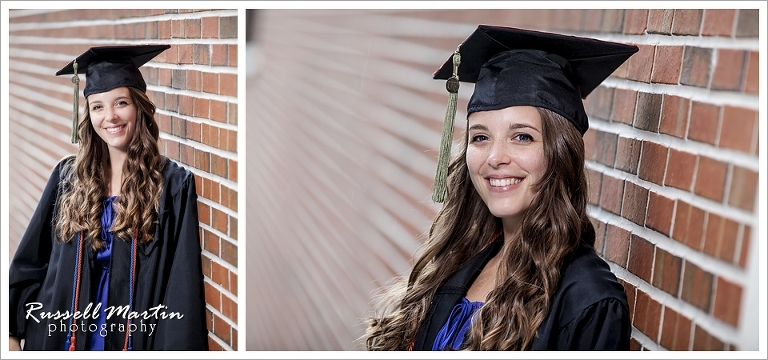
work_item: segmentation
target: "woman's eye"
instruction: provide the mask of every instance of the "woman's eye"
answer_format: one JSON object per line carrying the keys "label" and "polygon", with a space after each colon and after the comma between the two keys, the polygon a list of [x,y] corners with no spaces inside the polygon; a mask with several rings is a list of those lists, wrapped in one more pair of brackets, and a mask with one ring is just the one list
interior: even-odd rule
{"label": "woman's eye", "polygon": [[95,111],[100,109],[103,107],[100,105],[94,105],[93,107],[92,105],[91,111]]}
{"label": "woman's eye", "polygon": [[473,143],[486,140],[489,138],[485,135],[475,135],[471,137],[470,142]]}
{"label": "woman's eye", "polygon": [[121,100],[116,103],[117,106],[124,106],[128,105],[128,102],[124,100]]}
{"label": "woman's eye", "polygon": [[520,134],[515,135],[513,139],[518,141],[527,142],[533,141],[533,137],[527,134],[522,133]]}

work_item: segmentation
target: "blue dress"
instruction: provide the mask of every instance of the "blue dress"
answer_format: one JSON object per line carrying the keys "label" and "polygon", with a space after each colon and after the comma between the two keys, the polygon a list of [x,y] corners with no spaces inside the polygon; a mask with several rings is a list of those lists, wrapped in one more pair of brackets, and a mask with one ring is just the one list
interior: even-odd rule
{"label": "blue dress", "polygon": [[102,230],[101,237],[104,242],[104,248],[98,250],[95,257],[94,282],[95,296],[93,300],[94,306],[101,304],[99,311],[99,317],[94,321],[97,326],[97,330],[93,332],[88,331],[88,350],[104,350],[104,338],[101,334],[100,331],[106,322],[106,312],[110,274],[110,262],[112,250],[113,232],[109,230],[112,226],[116,215],[113,203],[117,198],[117,196],[112,196],[106,198],[103,202],[103,211],[101,219]]}
{"label": "blue dress", "polygon": [[482,302],[472,302],[465,298],[462,298],[460,303],[454,306],[450,314],[448,319],[438,333],[432,348],[433,351],[446,350],[455,350],[459,349],[464,340],[465,336],[471,325],[473,316],[476,312],[483,304]]}

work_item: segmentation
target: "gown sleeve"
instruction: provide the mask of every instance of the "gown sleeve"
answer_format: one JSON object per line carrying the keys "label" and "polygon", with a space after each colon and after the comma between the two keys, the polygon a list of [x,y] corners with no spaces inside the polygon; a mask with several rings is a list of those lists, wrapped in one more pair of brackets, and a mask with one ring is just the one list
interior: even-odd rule
{"label": "gown sleeve", "polygon": [[560,344],[559,349],[578,350],[629,350],[629,344],[631,333],[631,328],[628,311],[622,302],[613,298],[606,298],[583,310],[580,315],[566,326],[559,338],[567,343]]}
{"label": "gown sleeve", "polygon": [[54,168],[44,189],[41,197],[10,264],[9,273],[9,334],[24,340],[26,333],[26,320],[25,316],[28,303],[35,302],[48,270],[52,250],[53,236],[52,220],[58,192],[62,162]]}
{"label": "gown sleeve", "polygon": [[178,209],[177,218],[179,226],[176,239],[177,243],[169,278],[164,303],[168,306],[170,311],[179,313],[184,316],[181,321],[177,319],[169,320],[166,324],[158,326],[157,339],[161,341],[156,344],[157,350],[208,350],[208,332],[206,323],[205,306],[200,239],[194,176],[190,172],[187,177],[182,183],[182,187],[174,201],[174,208]]}

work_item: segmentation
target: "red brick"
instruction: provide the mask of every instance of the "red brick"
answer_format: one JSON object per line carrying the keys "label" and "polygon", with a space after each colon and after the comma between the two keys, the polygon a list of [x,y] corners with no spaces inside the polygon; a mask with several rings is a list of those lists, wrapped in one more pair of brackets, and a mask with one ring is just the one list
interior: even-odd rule
{"label": "red brick", "polygon": [[629,350],[632,351],[643,351],[644,349],[637,339],[633,338],[630,338],[630,343]]}
{"label": "red brick", "polygon": [[227,144],[226,149],[227,150],[231,152],[237,152],[237,132],[232,130],[225,130],[228,135],[228,140]]}
{"label": "red brick", "polygon": [[213,332],[216,336],[227,344],[231,343],[231,327],[220,317],[214,314],[213,319],[214,326],[213,327],[214,331]]}
{"label": "red brick", "polygon": [[693,176],[695,172],[697,159],[696,155],[674,149],[669,149],[669,157],[664,184],[664,185],[690,191],[692,186]]}
{"label": "red brick", "polygon": [[632,273],[647,282],[651,283],[651,273],[653,268],[654,252],[655,246],[643,238],[632,233],[630,243],[630,250],[627,269]]}
{"label": "red brick", "polygon": [[645,225],[650,228],[669,236],[675,202],[675,201],[654,192],[650,192],[646,222]]}
{"label": "red brick", "polygon": [[584,100],[584,104],[586,112],[593,117],[601,119],[609,119],[611,114],[611,108],[613,101],[613,95],[614,89],[601,86],[599,86]]}
{"label": "red brick", "polygon": [[183,115],[193,116],[194,106],[194,101],[192,97],[187,95],[179,95],[179,113]]}
{"label": "red brick", "polygon": [[[212,224],[213,228],[222,233],[226,233],[228,228],[228,221],[227,214],[215,208],[211,208],[212,214]],[[211,155],[214,156],[216,155]]]}
{"label": "red brick", "polygon": [[719,258],[728,262],[734,263],[735,249],[738,238],[739,224],[733,220],[725,218],[713,213],[709,213],[707,223],[703,249],[703,253]]}
{"label": "red brick", "polygon": [[705,156],[699,156],[698,168],[694,190],[696,194],[718,202],[722,201],[723,197],[728,164]]}
{"label": "red brick", "polygon": [[677,84],[679,79],[682,60],[682,56],[683,50],[682,46],[662,46],[660,45],[656,47],[656,54],[654,58],[654,62],[651,77],[651,83]]}
{"label": "red brick", "polygon": [[604,174],[603,178],[600,199],[600,207],[615,214],[620,214],[622,198],[623,198],[624,180],[617,179]]}
{"label": "red brick", "polygon": [[188,70],[187,73],[187,77],[186,90],[201,92],[202,84],[202,77],[200,71]]}
{"label": "red brick", "polygon": [[189,39],[190,38],[201,38],[201,19],[184,19],[185,33],[185,37]]}
{"label": "red brick", "polygon": [[178,50],[178,64],[194,64],[194,52],[192,44],[183,44],[176,46]]}
{"label": "red brick", "polygon": [[239,350],[238,349],[238,333],[237,329],[232,328],[232,349],[235,351]]}
{"label": "red brick", "polygon": [[610,261],[619,265],[623,268],[627,268],[627,263],[629,251],[630,239],[630,232],[622,228],[616,226],[612,224],[608,224],[606,227],[605,246],[605,258]]}
{"label": "red brick", "polygon": [[661,94],[655,94],[640,92],[638,96],[637,108],[634,123],[634,127],[640,129],[653,132],[658,132],[660,123],[663,95]]}
{"label": "red brick", "polygon": [[695,351],[721,351],[725,350],[725,344],[719,339],[718,339],[696,324],[694,331],[694,336],[692,350]]}
{"label": "red brick", "polygon": [[211,115],[210,119],[216,121],[221,122],[225,122],[227,118],[226,112],[227,108],[226,103],[221,101],[215,100],[211,100]]}
{"label": "red brick", "polygon": [[202,38],[219,38],[219,17],[202,17]]}
{"label": "red brick", "polygon": [[596,161],[597,161],[608,166],[613,166],[616,155],[617,135],[615,134],[601,131],[597,131],[595,142]]}
{"label": "red brick", "polygon": [[732,174],[732,178],[728,201],[728,204],[753,213],[755,209],[754,205],[757,198],[757,187],[758,173],[754,171],[738,166],[734,165]]}
{"label": "red brick", "polygon": [[602,27],[602,20],[604,11],[600,9],[586,9],[584,15],[584,21],[583,26],[584,26],[583,30],[590,32],[599,32]]}
{"label": "red brick", "polygon": [[750,251],[749,247],[751,236],[751,227],[745,224],[744,229],[744,233],[742,237],[741,250],[738,263],[742,269],[746,268],[749,252]]}
{"label": "red brick", "polygon": [[619,137],[618,142],[618,149],[614,168],[637,175],[637,169],[640,157],[640,151],[643,143],[637,139],[623,137]]}
{"label": "red brick", "polygon": [[210,100],[205,98],[193,98],[194,107],[194,111],[193,113],[195,117],[208,118],[210,115]]}
{"label": "red brick", "polygon": [[679,257],[673,255],[663,249],[657,248],[654,264],[653,277],[652,285],[668,293],[674,297],[677,297],[679,286],[679,281],[681,276],[682,262],[683,260]]}
{"label": "red brick", "polygon": [[752,148],[752,142],[755,126],[758,120],[757,112],[754,110],[726,105],[723,108],[719,146],[722,147],[732,149],[746,153],[750,152]]}
{"label": "red brick", "polygon": [[718,49],[718,57],[714,72],[712,79],[711,88],[718,90],[729,90],[736,91],[742,88],[742,79],[747,68],[746,59],[747,54],[744,50],[724,49]]}
{"label": "red brick", "polygon": [[625,181],[624,197],[622,207],[621,215],[625,218],[643,227],[643,225],[646,214],[648,198],[648,189],[641,187],[630,181]]}
{"label": "red brick", "polygon": [[227,159],[211,153],[211,172],[219,176],[226,178],[227,174],[227,170],[228,166]]}
{"label": "red brick", "polygon": [[583,140],[585,152],[585,160],[589,160],[596,161],[597,156],[597,152],[595,151],[596,147],[595,148],[597,133],[598,131],[593,128],[589,128],[583,136]]}
{"label": "red brick", "polygon": [[692,324],[691,320],[676,312],[671,307],[664,307],[664,320],[662,326],[662,331],[660,339],[660,344],[668,350],[677,351],[682,351],[689,350],[691,329]]}
{"label": "red brick", "polygon": [[192,140],[199,142],[201,141],[201,125],[200,123],[196,123],[189,121],[191,122],[187,122],[186,127],[186,138]]}
{"label": "red brick", "polygon": [[705,312],[709,312],[711,304],[712,287],[714,279],[712,274],[701,269],[689,261],[686,260],[684,267],[684,272],[681,290],[680,298],[684,300]]}
{"label": "red brick", "polygon": [[227,166],[228,168],[228,175],[227,177],[229,180],[237,182],[238,180],[238,163],[236,160],[232,160],[230,159]]}
{"label": "red brick", "polygon": [[688,134],[689,139],[695,140],[708,143],[714,145],[715,143],[720,116],[721,108],[716,105],[693,101],[691,110],[690,123]]}
{"label": "red brick", "polygon": [[[231,190],[229,195],[230,197],[229,202],[230,206],[229,204],[230,209],[231,209],[236,212],[238,211],[238,195],[237,191],[233,190]],[[230,173],[234,172],[237,173],[237,164],[235,161],[234,167],[231,163],[230,166]],[[237,240],[237,237],[233,237],[234,240]],[[232,160],[229,161],[233,162]],[[231,169],[236,169],[234,170]]]}
{"label": "red brick", "polygon": [[207,255],[203,254],[201,256],[201,264],[203,275],[208,278],[212,277],[211,276],[211,260]]}
{"label": "red brick", "polygon": [[232,243],[228,241],[221,241],[221,258],[225,261],[236,267],[238,266],[237,246]]}
{"label": "red brick", "polygon": [[703,10],[692,10],[686,9],[684,10],[675,10],[672,28],[672,34],[677,35],[698,35],[702,20]]}
{"label": "red brick", "polygon": [[210,53],[210,44],[194,44],[193,50],[194,54],[194,63],[200,65],[210,65],[211,56]]}
{"label": "red brick", "polygon": [[666,170],[668,148],[666,146],[649,141],[643,141],[640,159],[638,175],[640,179],[646,180],[660,185],[663,184],[665,168]]}
{"label": "red brick", "polygon": [[238,105],[235,103],[228,103],[227,106],[227,123],[231,125],[237,125],[238,123]]}
{"label": "red brick", "polygon": [[687,130],[690,106],[690,100],[688,99],[668,94],[663,94],[663,101],[660,128],[659,131],[679,138],[684,138]]}
{"label": "red brick", "polygon": [[228,63],[228,49],[227,45],[221,44],[212,44],[211,47],[211,65],[218,66],[226,66]]}
{"label": "red brick", "polygon": [[226,268],[216,262],[212,262],[212,276],[211,280],[217,284],[225,289],[229,287],[229,277],[228,279],[229,272]]}
{"label": "red brick", "polygon": [[750,51],[747,61],[747,71],[745,76],[744,83],[743,91],[747,93],[754,94],[758,94],[759,86],[759,53],[756,51]]}
{"label": "red brick", "polygon": [[219,94],[219,76],[217,73],[203,72],[202,75],[202,91],[207,93],[214,94]]}
{"label": "red brick", "polygon": [[629,58],[628,63],[628,73],[627,77],[631,80],[635,80],[647,83],[650,83],[652,65],[654,61],[655,46],[638,44],[639,51]]}
{"label": "red brick", "polygon": [[220,76],[220,89],[219,93],[223,95],[237,96],[237,74],[226,74],[222,73]]}
{"label": "red brick", "polygon": [[194,148],[184,144],[179,144],[180,150],[180,162],[181,162],[186,165],[193,166],[194,164]]}
{"label": "red brick", "polygon": [[735,10],[731,9],[704,9],[703,25],[701,31],[701,35],[708,36],[722,36],[729,37],[731,36],[735,17]]}
{"label": "red brick", "polygon": [[[211,224],[210,207],[202,202],[198,202],[198,219],[200,223],[205,224],[210,226]],[[202,185],[202,182],[199,183]],[[201,196],[202,198],[202,194],[200,194]]]}
{"label": "red brick", "polygon": [[601,256],[605,256],[605,241],[606,227],[607,225],[603,222],[593,218],[589,216],[589,219],[595,231],[595,240],[594,247],[597,254]]}
{"label": "red brick", "polygon": [[611,120],[631,125],[634,120],[635,109],[637,101],[637,91],[625,89],[615,89],[614,94],[613,108],[611,118]]}
{"label": "red brick", "polygon": [[222,315],[236,323],[237,321],[237,303],[229,298],[229,297],[223,294],[221,304],[221,311]]}
{"label": "red brick", "polygon": [[701,248],[703,234],[705,215],[704,211],[681,200],[677,200],[676,212],[672,237],[676,240],[696,250]]}
{"label": "red brick", "polygon": [[203,249],[213,254],[213,255],[220,256],[220,241],[219,237],[215,235],[208,231],[203,231],[203,245],[204,243]]}
{"label": "red brick", "polygon": [[239,295],[238,294],[238,275],[235,273],[231,273],[230,276],[231,282],[229,291],[235,296]]}
{"label": "red brick", "polygon": [[210,153],[202,150],[196,149],[195,152],[195,167],[201,170],[208,172],[210,171]]}
{"label": "red brick", "polygon": [[624,10],[620,9],[605,9],[603,14],[602,29],[601,29],[603,33],[621,33],[624,26]]}
{"label": "red brick", "polygon": [[600,189],[602,181],[602,173],[590,169],[586,169],[586,172],[588,184],[588,203],[594,205],[598,205],[599,201]]}
{"label": "red brick", "polygon": [[659,9],[649,9],[649,16],[647,28],[648,33],[653,33],[670,34],[674,17],[674,10],[669,9],[665,10]]}
{"label": "red brick", "polygon": [[662,305],[647,294],[645,292],[638,290],[637,295],[635,315],[634,320],[634,324],[636,328],[648,336],[654,342],[658,341],[659,333],[659,328],[661,316]]}
{"label": "red brick", "polygon": [[758,38],[759,34],[759,9],[739,9],[735,37],[740,38],[747,37]]}
{"label": "red brick", "polygon": [[637,290],[636,286],[620,278],[617,279],[623,287],[627,300],[630,317],[630,321],[634,324],[634,318],[636,303],[636,296]]}
{"label": "red brick", "polygon": [[683,62],[680,80],[681,84],[699,87],[706,87],[709,82],[712,53],[712,49],[703,48],[690,46],[686,46],[683,55]]}
{"label": "red brick", "polygon": [[236,45],[228,45],[228,57],[229,59],[228,66],[233,67],[238,67],[238,46]]}
{"label": "red brick", "polygon": [[206,303],[213,307],[218,309],[220,306],[221,293],[212,285],[206,282],[204,284],[204,294]]}
{"label": "red brick", "polygon": [[625,11],[624,32],[626,34],[633,34],[637,35],[644,34],[648,20],[649,10],[645,9],[629,9]]}

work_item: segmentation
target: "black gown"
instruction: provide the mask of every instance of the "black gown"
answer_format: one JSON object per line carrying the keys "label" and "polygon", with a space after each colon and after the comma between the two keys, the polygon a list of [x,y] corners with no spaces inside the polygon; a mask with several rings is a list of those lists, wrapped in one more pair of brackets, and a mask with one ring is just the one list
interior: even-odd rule
{"label": "black gown", "polygon": [[[163,173],[164,187],[162,191],[154,240],[139,244],[136,253],[136,279],[132,310],[140,317],[131,319],[132,327],[126,325],[127,312],[120,312],[129,302],[129,275],[131,271],[131,242],[114,238],[110,269],[109,300],[105,307],[117,310],[106,320],[105,329],[94,329],[105,336],[105,350],[123,350],[127,329],[131,329],[132,350],[207,350],[208,346],[203,279],[194,176],[191,172],[166,158]],[[25,340],[24,350],[64,350],[71,321],[77,325],[76,350],[87,350],[87,332],[94,331],[91,319],[95,305],[90,303],[95,291],[85,284],[92,284],[95,252],[86,241],[84,246],[78,307],[81,312],[77,319],[55,316],[70,311],[73,303],[77,236],[65,244],[56,240],[52,220],[60,184],[61,171],[74,157],[70,156],[59,163],[53,171],[11,263],[9,271],[9,334]]]}
{"label": "black gown", "polygon": [[[631,334],[631,324],[627,302],[623,287],[617,280],[606,262],[596,254],[592,247],[581,242],[574,252],[566,258],[562,267],[560,283],[551,301],[549,312],[538,329],[538,334],[533,340],[530,350],[629,350],[629,342]],[[466,294],[470,286],[486,264],[503,246],[503,235],[495,241],[461,268],[438,289],[425,318],[418,331],[413,350],[431,350],[436,337],[441,328],[446,322],[453,308]]]}

